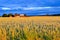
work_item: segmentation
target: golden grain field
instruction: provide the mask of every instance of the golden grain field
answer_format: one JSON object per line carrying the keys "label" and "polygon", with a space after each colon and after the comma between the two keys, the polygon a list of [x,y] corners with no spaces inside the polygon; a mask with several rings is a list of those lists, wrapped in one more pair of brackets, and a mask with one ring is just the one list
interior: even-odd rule
{"label": "golden grain field", "polygon": [[55,16],[38,16],[34,17],[0,17],[0,40],[60,40],[60,17],[59,16],[53,17]]}

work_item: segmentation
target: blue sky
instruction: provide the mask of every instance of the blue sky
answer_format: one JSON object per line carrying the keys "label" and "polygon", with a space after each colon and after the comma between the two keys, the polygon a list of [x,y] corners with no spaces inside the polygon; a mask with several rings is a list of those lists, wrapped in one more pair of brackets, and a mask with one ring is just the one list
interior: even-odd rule
{"label": "blue sky", "polygon": [[52,14],[55,13],[60,13],[60,0],[0,0],[0,15],[2,15],[4,13],[11,13],[9,12],[13,13],[17,13],[15,12],[20,13],[25,13],[29,15],[38,15],[48,13]]}

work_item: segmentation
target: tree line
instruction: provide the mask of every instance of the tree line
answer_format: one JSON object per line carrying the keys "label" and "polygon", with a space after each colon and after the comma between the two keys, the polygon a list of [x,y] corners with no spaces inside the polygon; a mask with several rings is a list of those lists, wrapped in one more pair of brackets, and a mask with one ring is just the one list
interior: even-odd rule
{"label": "tree line", "polygon": [[[13,14],[11,13],[7,14],[5,13],[1,16],[0,17],[11,17],[9,16],[13,17],[17,16],[21,16],[22,15],[17,13]],[[27,16],[25,13],[24,16]]]}
{"label": "tree line", "polygon": [[11,13],[7,14],[4,13],[1,17],[10,17],[10,16],[14,17],[15,16]]}
{"label": "tree line", "polygon": [[[14,17],[16,15],[20,16],[19,15],[18,13],[13,14],[11,13],[7,14],[5,13],[1,16],[0,17],[11,17],[9,16]],[[60,14],[53,14],[51,15],[47,14],[45,15],[39,15],[40,16],[60,16]],[[27,16],[25,13],[24,16]],[[37,15],[35,15],[35,16],[39,16]]]}

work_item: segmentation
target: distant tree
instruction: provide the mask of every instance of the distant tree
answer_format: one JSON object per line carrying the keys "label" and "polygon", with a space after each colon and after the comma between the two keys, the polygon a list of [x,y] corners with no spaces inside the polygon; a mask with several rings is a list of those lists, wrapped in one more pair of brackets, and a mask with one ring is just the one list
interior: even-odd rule
{"label": "distant tree", "polygon": [[27,16],[25,13],[24,16]]}
{"label": "distant tree", "polygon": [[2,17],[8,17],[8,15],[7,14],[3,14]]}
{"label": "distant tree", "polygon": [[13,17],[15,16],[11,13],[10,14],[9,12],[8,17],[12,16]]}

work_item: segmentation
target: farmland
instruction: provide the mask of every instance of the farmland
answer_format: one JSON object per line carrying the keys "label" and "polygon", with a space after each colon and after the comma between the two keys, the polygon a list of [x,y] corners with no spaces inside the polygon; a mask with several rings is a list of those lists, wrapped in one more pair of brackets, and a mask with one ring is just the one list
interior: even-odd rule
{"label": "farmland", "polygon": [[34,17],[0,17],[0,40],[60,40],[60,17],[58,16],[38,16]]}

